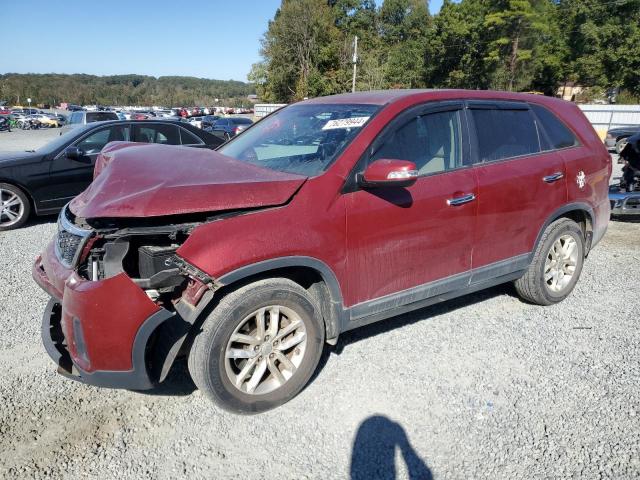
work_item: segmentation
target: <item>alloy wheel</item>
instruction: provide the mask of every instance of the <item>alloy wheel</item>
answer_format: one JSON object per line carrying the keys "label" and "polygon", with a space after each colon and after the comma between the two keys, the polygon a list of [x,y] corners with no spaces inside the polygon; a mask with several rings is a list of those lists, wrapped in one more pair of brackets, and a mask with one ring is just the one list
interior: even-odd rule
{"label": "alloy wheel", "polygon": [[547,255],[544,272],[544,280],[547,286],[552,292],[559,293],[563,291],[571,281],[575,272],[578,259],[578,246],[576,240],[570,235],[566,234],[557,239],[553,244]]}
{"label": "alloy wheel", "polygon": [[282,305],[272,305],[256,310],[242,320],[231,335],[225,351],[225,371],[230,381],[237,389],[246,394],[261,395],[274,391],[289,381],[301,364],[306,352],[307,342],[307,334],[304,322],[296,312]]}
{"label": "alloy wheel", "polygon": [[24,215],[25,205],[19,196],[13,191],[5,189],[0,189],[0,227],[8,227],[19,222]]}

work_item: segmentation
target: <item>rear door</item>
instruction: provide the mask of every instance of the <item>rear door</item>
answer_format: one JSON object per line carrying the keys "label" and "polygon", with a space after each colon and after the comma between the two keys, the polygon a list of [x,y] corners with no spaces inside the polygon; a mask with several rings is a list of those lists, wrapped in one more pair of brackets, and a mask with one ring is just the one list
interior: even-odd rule
{"label": "rear door", "polygon": [[506,274],[525,267],[528,260],[526,254],[531,252],[540,229],[551,214],[566,203],[567,195],[565,165],[559,152],[545,151],[541,144],[544,140],[528,104],[519,102],[491,102],[469,101],[468,106],[469,118],[473,135],[472,142],[477,170],[479,195],[476,239],[473,256],[473,269],[502,261],[506,263],[495,271]]}
{"label": "rear door", "polygon": [[[453,102],[445,104],[417,107],[396,118],[374,142],[370,154],[355,170],[362,172],[368,163],[381,158],[407,160],[415,162],[420,175],[415,184],[406,188],[396,187],[364,189],[359,187],[347,195],[347,257],[349,276],[346,303],[352,305],[375,299],[379,301],[356,307],[352,313],[355,318],[447,291],[466,286],[470,270],[477,203],[475,199],[477,192],[475,175],[468,163],[468,146],[462,102]],[[398,299],[380,298],[391,294],[399,294]],[[426,284],[440,280],[442,282],[427,289]],[[452,199],[463,199],[459,204],[451,203]]]}

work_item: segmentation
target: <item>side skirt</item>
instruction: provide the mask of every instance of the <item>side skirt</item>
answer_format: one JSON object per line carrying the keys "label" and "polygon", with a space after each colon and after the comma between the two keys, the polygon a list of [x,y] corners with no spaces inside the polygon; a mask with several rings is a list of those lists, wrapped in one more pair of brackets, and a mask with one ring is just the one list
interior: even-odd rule
{"label": "side skirt", "polygon": [[343,324],[342,332],[435,304],[518,279],[524,274],[530,262],[531,254],[525,254],[456,275],[422,285],[417,287],[359,304],[347,309],[349,320]]}

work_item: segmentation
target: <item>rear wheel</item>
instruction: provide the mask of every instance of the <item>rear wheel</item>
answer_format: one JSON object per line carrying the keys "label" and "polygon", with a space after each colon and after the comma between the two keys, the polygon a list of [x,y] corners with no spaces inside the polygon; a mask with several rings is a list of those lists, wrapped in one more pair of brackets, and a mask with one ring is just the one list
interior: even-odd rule
{"label": "rear wheel", "polygon": [[584,234],[577,223],[567,218],[561,218],[549,225],[543,234],[535,252],[533,260],[525,274],[515,282],[516,290],[523,299],[539,305],[549,305],[560,302],[570,294],[575,286],[582,270],[584,259]]}
{"label": "rear wheel", "polygon": [[0,231],[4,231],[18,228],[26,222],[29,216],[30,210],[30,204],[28,198],[19,188],[9,184],[4,183],[0,183]]}
{"label": "rear wheel", "polygon": [[318,364],[324,340],[324,331],[319,313],[320,309],[301,286],[287,279],[277,278],[262,280],[245,286],[225,296],[204,322],[202,329],[194,339],[188,359],[189,369],[195,384],[212,400],[224,409],[240,413],[257,413],[279,406],[297,395],[307,382]]}

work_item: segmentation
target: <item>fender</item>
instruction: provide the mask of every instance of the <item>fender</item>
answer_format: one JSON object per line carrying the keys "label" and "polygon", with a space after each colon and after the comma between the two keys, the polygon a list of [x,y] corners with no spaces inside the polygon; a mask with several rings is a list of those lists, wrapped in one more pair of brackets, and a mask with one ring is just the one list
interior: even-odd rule
{"label": "fender", "polygon": [[[577,211],[585,212],[588,216],[591,222],[592,232],[596,230],[594,209],[589,204],[582,202],[573,202],[562,206],[556,210],[549,216],[540,229],[530,254],[530,261],[531,261],[543,234],[547,227],[554,221],[565,214],[570,212]],[[585,241],[586,241],[585,252],[589,252],[591,245],[592,238],[591,237],[592,233],[589,232],[585,232],[586,236]]]}
{"label": "fender", "polygon": [[348,321],[348,315],[344,308],[343,298],[340,286],[336,276],[329,266],[322,261],[312,257],[304,256],[286,256],[262,261],[244,266],[227,273],[216,279],[221,285],[227,285],[254,275],[282,268],[293,267],[307,267],[313,269],[319,273],[328,289],[329,295],[329,308],[323,313],[325,317],[327,335],[328,339],[336,338]]}

